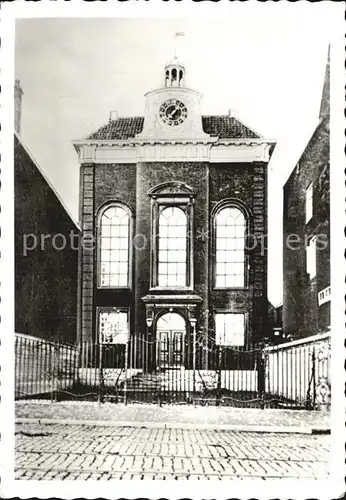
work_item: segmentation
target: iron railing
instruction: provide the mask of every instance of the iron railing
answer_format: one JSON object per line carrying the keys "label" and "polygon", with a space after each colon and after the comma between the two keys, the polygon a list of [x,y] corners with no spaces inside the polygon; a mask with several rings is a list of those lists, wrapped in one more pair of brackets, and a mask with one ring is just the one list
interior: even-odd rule
{"label": "iron railing", "polygon": [[[280,405],[284,406],[284,401],[293,401],[306,408],[314,408],[318,405],[325,405],[330,403],[330,383],[331,378],[330,367],[330,333],[324,333],[306,339],[302,339],[286,343],[276,346],[267,346],[263,351],[265,359],[265,368],[266,372],[265,381],[265,392],[271,394],[272,398],[276,398],[281,401]],[[323,392],[327,391],[329,394],[324,394],[325,398],[320,398],[319,389],[323,383]],[[328,400],[322,401],[327,398]]]}
{"label": "iron railing", "polygon": [[41,398],[53,401],[73,398],[78,399],[129,403],[136,402],[218,405],[228,405],[242,407],[291,407],[314,408],[316,404],[316,388],[322,375],[329,379],[329,357],[325,358],[322,373],[319,362],[321,346],[316,342],[294,343],[271,347],[254,347],[250,349],[214,345],[198,342],[195,346],[174,342],[157,342],[139,334],[124,344],[103,344],[84,342],[77,346],[56,342],[48,342],[37,338],[15,335],[15,399]]}
{"label": "iron railing", "polygon": [[60,392],[72,388],[78,375],[77,358],[77,349],[73,346],[56,342],[51,342],[33,337],[21,335],[15,335],[15,399],[34,397],[49,398],[56,401]]}

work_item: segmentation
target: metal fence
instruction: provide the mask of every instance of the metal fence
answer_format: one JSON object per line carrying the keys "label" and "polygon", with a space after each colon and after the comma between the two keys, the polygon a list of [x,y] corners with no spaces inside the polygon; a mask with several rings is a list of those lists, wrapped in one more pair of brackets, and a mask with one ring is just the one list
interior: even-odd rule
{"label": "metal fence", "polygon": [[[38,339],[16,336],[15,345],[15,399],[41,398],[53,400],[76,399],[130,403],[135,402],[216,405],[227,405],[241,407],[295,407],[314,408],[318,399],[317,385],[321,377],[317,361],[316,344],[307,342],[301,345],[290,345],[250,349],[211,345],[207,346],[199,344],[185,351],[180,345],[151,341],[143,335],[137,335],[124,344],[98,344],[85,342],[77,346],[48,342]],[[329,381],[329,358],[324,363],[323,372]]]}
{"label": "metal fence", "polygon": [[78,375],[77,356],[77,351],[75,346],[54,342],[50,342],[40,339],[23,335],[16,334],[15,339],[15,398],[17,399],[37,397],[48,398],[52,400],[56,400],[61,391],[66,391],[72,388]]}
{"label": "metal fence", "polygon": [[326,333],[317,335],[307,338],[275,346],[266,347],[264,351],[266,372],[265,377],[265,391],[280,400],[293,401],[307,408],[326,407],[330,406],[331,392],[330,382],[331,378],[330,365],[330,334]]}

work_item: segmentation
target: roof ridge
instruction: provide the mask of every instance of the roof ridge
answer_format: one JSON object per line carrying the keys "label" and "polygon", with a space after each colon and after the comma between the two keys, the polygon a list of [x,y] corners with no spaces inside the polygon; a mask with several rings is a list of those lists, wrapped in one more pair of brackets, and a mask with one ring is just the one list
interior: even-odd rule
{"label": "roof ridge", "polygon": [[[255,131],[235,116],[215,114],[217,115],[201,115],[204,132],[212,136],[218,136],[222,139],[237,139],[242,138],[255,139],[263,138],[263,136]],[[97,140],[101,139],[108,140],[125,140],[133,138],[143,130],[143,126],[144,116],[135,115],[133,116],[117,116],[117,118],[109,121],[92,133],[87,135],[86,140]]]}

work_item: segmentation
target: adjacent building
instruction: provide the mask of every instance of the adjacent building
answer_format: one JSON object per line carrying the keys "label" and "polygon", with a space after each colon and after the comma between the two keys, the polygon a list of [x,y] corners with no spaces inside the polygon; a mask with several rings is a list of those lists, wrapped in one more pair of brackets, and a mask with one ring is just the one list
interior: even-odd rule
{"label": "adjacent building", "polygon": [[284,187],[283,260],[283,329],[285,334],[297,338],[309,336],[314,334],[328,331],[330,327],[330,302],[331,298],[330,277],[330,177],[329,146],[330,94],[330,69],[328,60],[326,72],[320,111],[320,120],[306,148]]}
{"label": "adjacent building", "polygon": [[57,340],[72,343],[76,343],[77,309],[78,238],[80,230],[69,214],[59,197],[39,166],[35,161],[19,136],[20,131],[21,101],[23,93],[18,80],[15,89],[15,116],[14,157],[15,219],[15,332],[48,340]]}
{"label": "adjacent building", "polygon": [[[74,143],[80,161],[80,220],[83,238],[91,244],[82,246],[80,258],[80,315],[78,325],[79,342],[120,344],[141,335],[153,346],[151,367],[190,367],[196,363],[196,346],[217,345],[248,348],[261,341],[267,334],[267,256],[265,240],[267,229],[267,167],[274,144],[249,128],[230,113],[225,115],[201,116],[201,94],[185,85],[186,72],[184,65],[175,57],[164,69],[161,87],[145,94],[145,116],[111,117],[108,123],[85,138]],[[198,364],[208,367],[208,355],[198,356]]]}

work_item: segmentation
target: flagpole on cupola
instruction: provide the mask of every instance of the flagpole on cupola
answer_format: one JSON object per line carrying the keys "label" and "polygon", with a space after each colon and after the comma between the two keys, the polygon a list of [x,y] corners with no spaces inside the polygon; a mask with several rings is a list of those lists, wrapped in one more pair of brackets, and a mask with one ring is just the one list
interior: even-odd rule
{"label": "flagpole on cupola", "polygon": [[180,37],[185,36],[185,33],[183,32],[175,32],[174,41],[174,58],[177,58],[177,38]]}
{"label": "flagpole on cupola", "polygon": [[165,87],[183,87],[185,84],[185,69],[183,64],[179,63],[177,56],[177,38],[182,36],[186,36],[184,32],[175,32],[174,39],[174,56],[172,60],[165,66]]}

